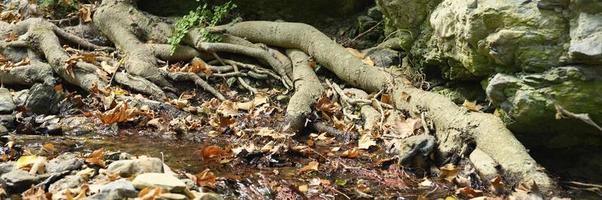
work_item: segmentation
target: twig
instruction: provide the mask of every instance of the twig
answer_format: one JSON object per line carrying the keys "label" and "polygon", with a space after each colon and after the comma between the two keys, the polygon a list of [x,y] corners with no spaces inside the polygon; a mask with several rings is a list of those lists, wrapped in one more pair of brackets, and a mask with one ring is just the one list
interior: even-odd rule
{"label": "twig", "polygon": [[381,24],[382,24],[383,21],[379,21],[379,22],[367,30],[357,35],[357,36],[350,40],[346,42],[345,41],[345,45],[347,45],[366,35],[368,33],[372,31],[376,28]]}
{"label": "twig", "polygon": [[589,114],[585,113],[577,114],[569,111],[560,106],[561,105],[556,104],[555,107],[557,111],[556,115],[556,119],[570,118],[575,119],[582,121],[587,124],[592,126],[599,130],[602,135],[602,127],[601,127],[589,117]]}

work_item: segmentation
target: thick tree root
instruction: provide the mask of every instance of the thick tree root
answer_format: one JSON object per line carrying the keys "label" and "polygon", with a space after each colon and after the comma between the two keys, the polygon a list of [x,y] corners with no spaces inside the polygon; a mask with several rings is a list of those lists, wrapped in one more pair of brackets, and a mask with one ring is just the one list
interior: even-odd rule
{"label": "thick tree root", "polygon": [[309,57],[304,52],[297,50],[287,50],[287,55],[291,58],[293,65],[293,79],[295,82],[295,92],[288,103],[285,122],[288,129],[295,132],[305,127],[308,115],[312,112],[311,106],[316,102],[323,92],[324,90],[319,80],[312,67],[312,62]]}
{"label": "thick tree root", "polygon": [[89,91],[90,90],[95,87],[103,87],[107,83],[96,74],[97,67],[91,64],[79,61],[69,64],[70,56],[65,51],[60,43],[58,38],[55,33],[55,25],[42,19],[32,18],[20,22],[15,25],[13,29],[13,32],[18,35],[22,35],[26,34],[31,48],[39,50],[44,56],[52,68],[52,71],[64,80],[71,84],[75,85]]}
{"label": "thick tree root", "polygon": [[[215,31],[222,31],[252,41],[285,48],[296,49],[302,50],[310,55],[319,63],[324,64],[326,68],[335,73],[339,78],[356,87],[362,88],[371,92],[379,91],[387,85],[393,83],[393,78],[379,69],[374,67],[368,67],[360,60],[356,58],[343,47],[318,30],[311,26],[299,23],[270,22],[264,21],[250,21],[237,23],[216,28]],[[374,80],[376,76],[378,79]]]}
{"label": "thick tree root", "polygon": [[437,130],[436,135],[439,141],[439,150],[446,155],[455,155],[469,154],[471,150],[466,145],[473,143],[495,160],[510,177],[517,177],[519,182],[533,180],[543,188],[549,190],[556,187],[555,181],[548,176],[537,164],[527,151],[498,118],[490,114],[480,113],[471,113],[461,108],[443,96],[418,89],[404,86],[403,80],[393,80],[392,76],[374,67],[368,66],[352,55],[341,46],[311,26],[297,23],[284,23],[260,21],[242,22],[216,28],[216,31],[221,31],[256,42],[287,48],[295,48],[303,50],[316,59],[319,63],[323,64],[340,78],[354,86],[373,92],[383,90],[392,85],[398,85],[393,88],[394,103],[398,109],[406,109],[418,113],[426,112],[429,119],[434,122]]}

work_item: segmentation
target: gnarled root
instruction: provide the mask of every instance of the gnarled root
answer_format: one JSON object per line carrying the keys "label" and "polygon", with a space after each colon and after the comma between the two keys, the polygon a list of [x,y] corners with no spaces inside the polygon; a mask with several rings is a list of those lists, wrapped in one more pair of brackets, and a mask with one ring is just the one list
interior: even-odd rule
{"label": "gnarled root", "polygon": [[313,57],[340,78],[353,86],[372,92],[384,90],[387,86],[396,85],[393,89],[394,103],[398,109],[406,109],[418,113],[426,112],[428,116],[434,123],[437,129],[436,134],[439,144],[439,149],[444,155],[459,154],[467,154],[465,146],[476,141],[476,146],[495,160],[510,177],[518,177],[519,181],[536,181],[541,187],[549,190],[556,187],[555,181],[550,178],[545,172],[541,171],[535,160],[528,154],[526,150],[498,118],[490,114],[469,112],[459,107],[448,99],[440,95],[409,87],[404,85],[402,80],[394,80],[392,76],[383,71],[365,64],[345,50],[342,46],[331,40],[316,29],[308,25],[296,23],[286,23],[259,21],[248,21],[216,28],[216,30],[257,42],[280,47],[301,49]]}
{"label": "gnarled root", "polygon": [[[31,18],[17,23],[13,29],[13,32],[18,35],[22,35],[26,34],[31,48],[39,50],[47,60],[54,73],[69,83],[89,91],[90,90],[95,87],[102,87],[106,85],[106,81],[101,79],[96,73],[97,67],[88,63],[79,61],[69,64],[70,57],[65,51],[61,45],[59,39],[55,33],[55,25],[42,19],[36,18]],[[43,69],[40,73],[47,74]],[[37,61],[33,63],[40,64]],[[51,80],[45,81],[43,82],[48,82]]]}
{"label": "gnarled root", "polygon": [[291,58],[293,65],[293,78],[295,81],[295,93],[291,98],[287,107],[286,114],[286,125],[288,129],[295,132],[305,127],[306,122],[306,118],[312,111],[311,107],[317,100],[323,92],[324,90],[319,80],[312,67],[312,62],[309,57],[304,52],[297,50],[291,50],[287,50],[287,55]]}

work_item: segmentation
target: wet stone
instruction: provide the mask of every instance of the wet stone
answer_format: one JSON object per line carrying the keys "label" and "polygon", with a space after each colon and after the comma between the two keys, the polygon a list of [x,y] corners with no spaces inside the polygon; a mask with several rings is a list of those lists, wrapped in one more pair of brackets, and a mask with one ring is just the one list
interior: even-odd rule
{"label": "wet stone", "polygon": [[141,158],[134,160],[119,160],[112,163],[107,167],[107,171],[118,174],[122,177],[129,177],[144,173],[159,173],[163,172],[163,164],[161,160],[157,158]]}
{"label": "wet stone", "polygon": [[122,199],[133,198],[137,196],[137,192],[133,184],[125,179],[120,179],[110,183],[101,187],[99,193],[96,194],[87,198],[89,200],[118,200]]}
{"label": "wet stone", "polygon": [[50,173],[59,173],[65,171],[70,171],[80,169],[84,163],[82,159],[77,157],[77,155],[72,153],[65,153],[49,161],[47,165],[46,166],[46,170]]}
{"label": "wet stone", "polygon": [[171,192],[183,192],[186,188],[186,184],[182,181],[175,177],[169,174],[161,173],[144,173],[146,174],[141,174],[137,176],[132,182],[137,189],[141,189],[149,187],[154,188],[158,187]]}

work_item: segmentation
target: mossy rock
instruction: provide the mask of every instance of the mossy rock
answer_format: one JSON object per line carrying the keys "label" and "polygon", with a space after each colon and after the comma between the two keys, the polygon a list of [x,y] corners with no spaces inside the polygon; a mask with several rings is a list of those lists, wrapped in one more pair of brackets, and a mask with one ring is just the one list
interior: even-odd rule
{"label": "mossy rock", "polygon": [[574,113],[586,113],[595,123],[602,124],[602,97],[600,93],[602,89],[602,75],[600,71],[594,68],[572,66],[555,68],[540,74],[528,74],[515,76],[503,74],[496,75],[489,82],[487,88],[487,94],[494,105],[499,106],[498,112],[502,118],[517,135],[526,140],[526,143],[544,145],[555,148],[587,145],[602,146],[602,138],[599,137],[600,131],[592,126],[575,119],[556,119],[556,105]]}

